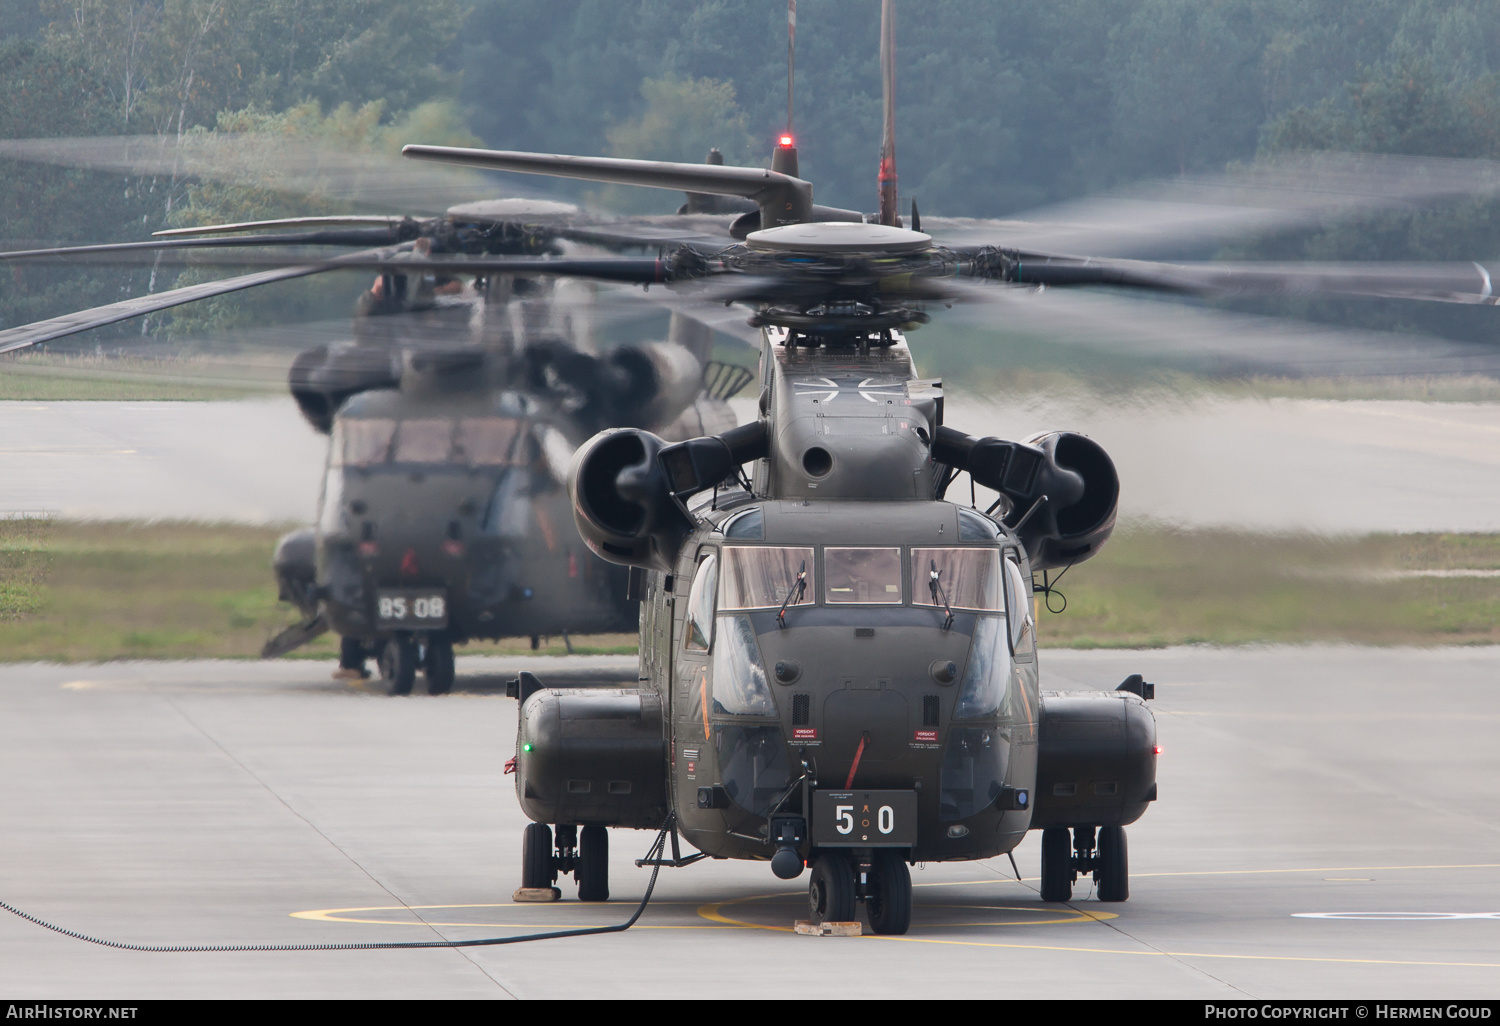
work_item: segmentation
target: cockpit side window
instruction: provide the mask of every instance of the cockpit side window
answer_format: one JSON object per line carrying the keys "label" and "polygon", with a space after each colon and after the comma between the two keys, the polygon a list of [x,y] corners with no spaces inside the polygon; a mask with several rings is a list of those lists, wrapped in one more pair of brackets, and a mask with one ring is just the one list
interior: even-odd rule
{"label": "cockpit side window", "polygon": [[1032,590],[1021,571],[1013,551],[1007,551],[1004,558],[1006,607],[1009,625],[1009,641],[1011,653],[1017,662],[1030,662],[1035,656],[1035,623],[1033,613]]}
{"label": "cockpit side window", "polygon": [[717,591],[718,569],[716,556],[711,550],[700,561],[691,586],[688,598],[688,619],[685,646],[688,651],[707,652],[711,650],[713,641],[714,608]]}

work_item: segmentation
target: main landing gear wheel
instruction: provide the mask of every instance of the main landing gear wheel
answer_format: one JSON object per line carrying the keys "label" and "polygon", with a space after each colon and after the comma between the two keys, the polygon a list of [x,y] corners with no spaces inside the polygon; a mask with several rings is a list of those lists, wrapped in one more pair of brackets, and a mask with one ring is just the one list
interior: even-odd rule
{"label": "main landing gear wheel", "polygon": [[334,675],[336,679],[364,679],[370,675],[364,668],[368,653],[362,639],[344,636],[340,638],[340,647],[339,670]]}
{"label": "main landing gear wheel", "polygon": [[811,922],[852,922],[856,915],[856,893],[853,867],[847,855],[835,852],[819,856],[813,865],[809,886],[809,910]]}
{"label": "main landing gear wheel", "polygon": [[426,678],[428,695],[446,695],[452,688],[455,678],[455,660],[452,642],[446,638],[433,638],[427,642],[423,662],[424,674]]}
{"label": "main landing gear wheel", "polygon": [[1119,826],[1105,826],[1099,828],[1097,841],[1095,878],[1098,885],[1098,899],[1104,902],[1124,902],[1129,897],[1127,840],[1124,828]]}
{"label": "main landing gear wheel", "polygon": [[1041,869],[1041,899],[1047,902],[1065,902],[1071,899],[1074,879],[1070,834],[1068,828],[1050,828],[1042,830]]}
{"label": "main landing gear wheel", "polygon": [[901,935],[906,933],[910,925],[912,902],[912,886],[908,866],[899,853],[886,849],[875,852],[872,877],[873,889],[865,901],[872,933],[886,935]]}
{"label": "main landing gear wheel", "polygon": [[608,875],[608,833],[605,827],[597,825],[585,825],[580,830],[578,861],[575,875],[578,885],[578,897],[581,902],[604,902],[609,900]]}
{"label": "main landing gear wheel", "polygon": [[398,636],[388,640],[382,648],[378,661],[382,679],[387,681],[391,695],[409,695],[413,689],[418,660],[418,651],[416,643],[410,637]]}
{"label": "main landing gear wheel", "polygon": [[526,826],[523,836],[522,869],[521,888],[526,889],[543,889],[552,887],[555,879],[555,872],[552,867],[553,838],[551,829],[547,824],[531,823]]}

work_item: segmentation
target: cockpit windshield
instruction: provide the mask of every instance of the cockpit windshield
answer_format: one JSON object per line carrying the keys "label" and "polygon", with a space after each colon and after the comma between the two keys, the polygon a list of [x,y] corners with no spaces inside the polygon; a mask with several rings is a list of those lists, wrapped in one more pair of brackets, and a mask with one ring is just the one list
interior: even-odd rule
{"label": "cockpit windshield", "polygon": [[902,566],[900,548],[830,548],[825,548],[825,598],[829,604],[900,604],[902,600]]}
{"label": "cockpit windshield", "polygon": [[989,548],[914,548],[912,552],[912,602],[917,605],[976,610],[1002,610],[1000,556],[997,550]]}
{"label": "cockpit windshield", "polygon": [[[779,608],[785,602],[790,606],[813,602],[817,593],[814,572],[814,551],[812,547],[746,546],[725,546],[722,550],[720,610]],[[794,589],[799,575],[805,571],[805,587]]]}
{"label": "cockpit windshield", "polygon": [[475,417],[463,419],[425,418],[398,421],[386,418],[345,418],[336,423],[333,456],[340,466],[375,468],[389,463],[408,464],[445,464],[476,467],[485,466],[514,466],[524,462],[525,453],[518,444],[524,436],[519,420],[502,417]]}

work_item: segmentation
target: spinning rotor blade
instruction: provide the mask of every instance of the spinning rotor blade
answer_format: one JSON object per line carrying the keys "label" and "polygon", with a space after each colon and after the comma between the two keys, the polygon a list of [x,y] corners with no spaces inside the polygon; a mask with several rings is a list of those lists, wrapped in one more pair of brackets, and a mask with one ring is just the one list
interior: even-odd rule
{"label": "spinning rotor blade", "polygon": [[[0,331],[0,353],[10,352],[58,338],[200,300],[272,283],[347,268],[343,257],[326,261],[257,272],[233,278],[197,284],[118,302]],[[366,254],[353,254],[353,258],[362,258]]]}
{"label": "spinning rotor blade", "polygon": [[969,285],[974,302],[947,313],[945,320],[1101,352],[1189,365],[1213,373],[1307,376],[1378,376],[1456,374],[1500,375],[1500,348],[1434,338],[1316,324],[1283,318],[1239,314],[1141,298],[1057,290],[1043,291]]}
{"label": "spinning rotor blade", "polygon": [[1220,174],[1190,176],[1169,181],[1145,182],[1109,195],[1067,202],[996,220],[923,216],[923,229],[945,245],[963,246],[986,244],[1053,252],[1121,256],[1179,250],[1267,232],[1317,227],[1330,217],[1427,203],[1493,196],[1500,192],[1500,163],[1492,161],[1336,153],[1296,154]]}
{"label": "spinning rotor blade", "polygon": [[188,177],[270,189],[278,192],[334,199],[357,206],[401,213],[440,215],[454,204],[491,197],[496,190],[483,176],[450,169],[418,166],[386,154],[273,135],[247,133],[190,135],[181,140],[156,136],[85,137],[0,140],[0,158],[135,175],[178,179]]}
{"label": "spinning rotor blade", "polygon": [[392,244],[400,241],[394,228],[400,226],[398,221],[391,229],[355,229],[344,231],[325,231],[204,238],[173,238],[148,241],[5,251],[0,251],[0,262],[69,258],[137,252],[152,253],[173,250],[308,245],[355,246],[366,247]]}
{"label": "spinning rotor blade", "polygon": [[1352,296],[1485,305],[1500,305],[1500,298],[1494,295],[1490,270],[1479,263],[1408,263],[1386,262],[1312,263],[1270,262],[1169,264],[1127,260],[1089,259],[1017,254],[1013,282],[1051,286],[1105,285],[1150,290],[1224,296]]}
{"label": "spinning rotor blade", "polygon": [[406,218],[384,215],[352,215],[348,216],[318,216],[291,218],[167,229],[153,232],[151,236],[160,238],[191,237],[223,233],[263,230],[267,229],[375,225],[395,226],[401,223]]}

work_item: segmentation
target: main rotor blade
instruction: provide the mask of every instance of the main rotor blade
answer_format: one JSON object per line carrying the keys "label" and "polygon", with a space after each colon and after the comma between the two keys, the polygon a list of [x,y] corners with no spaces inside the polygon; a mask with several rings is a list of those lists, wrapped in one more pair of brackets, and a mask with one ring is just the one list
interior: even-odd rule
{"label": "main rotor blade", "polygon": [[1376,262],[1318,263],[1269,262],[1161,263],[1126,260],[1060,258],[1022,253],[1015,280],[1020,283],[1054,286],[1110,285],[1131,288],[1225,296],[1311,296],[1328,295],[1407,299],[1461,304],[1500,305],[1500,298],[1494,294],[1491,270],[1478,263],[1392,263]]}
{"label": "main rotor blade", "polygon": [[367,247],[392,244],[399,241],[393,229],[401,223],[397,222],[391,229],[355,229],[344,231],[321,231],[301,233],[280,233],[260,235],[239,235],[221,238],[176,238],[134,242],[5,251],[0,251],[0,262],[81,257],[114,253],[147,252],[151,253],[181,249],[241,248],[269,246],[318,245]]}
{"label": "main rotor blade", "polygon": [[403,157],[505,171],[717,195],[738,196],[753,200],[760,206],[764,227],[807,220],[812,208],[812,185],[804,180],[761,168],[477,149],[410,144],[402,148]]}
{"label": "main rotor blade", "polygon": [[1282,318],[1237,314],[1163,301],[1104,294],[971,285],[966,288],[978,302],[956,307],[942,316],[947,320],[1101,352],[1183,364],[1213,373],[1312,376],[1371,376],[1469,374],[1500,376],[1500,347],[1394,333],[1337,327]]}
{"label": "main rotor blade", "polygon": [[[349,258],[341,257],[326,261],[257,272],[233,278],[197,284],[73,313],[0,331],[0,353],[10,352],[69,335],[200,300],[272,283],[355,266],[342,262]],[[352,254],[354,258],[365,258],[367,254]]]}
{"label": "main rotor blade", "polygon": [[174,237],[193,237],[213,234],[270,229],[313,227],[345,227],[377,224],[390,226],[399,224],[405,219],[399,216],[383,215],[351,215],[347,216],[314,216],[199,226],[160,230],[152,233],[153,237],[169,238]]}
{"label": "main rotor blade", "polygon": [[496,191],[484,176],[458,170],[415,165],[391,155],[303,139],[254,133],[234,134],[209,133],[184,137],[179,144],[173,137],[147,136],[82,137],[0,140],[0,158],[135,175],[178,179],[191,177],[339,201],[360,207],[402,214],[440,214],[454,204],[488,198]]}
{"label": "main rotor blade", "polygon": [[1061,203],[998,220],[994,220],[923,216],[923,229],[945,245],[1003,245],[1011,248],[1102,256],[1146,255],[1191,248],[1272,231],[1317,227],[1330,217],[1437,202],[1492,196],[1500,192],[1500,163],[1492,161],[1318,152],[1289,156],[1227,172],[1140,183],[1112,194]]}

